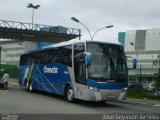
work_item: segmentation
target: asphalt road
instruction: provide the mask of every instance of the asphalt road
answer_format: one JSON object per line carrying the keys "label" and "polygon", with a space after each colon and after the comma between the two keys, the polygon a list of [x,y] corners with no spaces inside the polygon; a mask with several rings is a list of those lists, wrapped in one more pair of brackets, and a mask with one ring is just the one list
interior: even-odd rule
{"label": "asphalt road", "polygon": [[[37,115],[45,114],[54,115],[57,119],[59,115],[59,117],[66,118],[66,116],[70,116],[74,119],[73,114],[77,115],[75,116],[77,119],[77,116],[80,115],[78,118],[80,118],[86,115],[91,116],[95,119],[97,115],[99,119],[103,119],[103,115],[107,114],[160,114],[160,107],[150,107],[138,105],[134,105],[121,103],[112,102],[108,102],[105,104],[101,104],[93,102],[89,102],[79,101],[76,103],[69,103],[65,101],[63,97],[55,95],[47,94],[38,92],[32,93],[26,91],[18,86],[13,84],[9,84],[9,88],[8,90],[4,90],[0,89],[0,114],[24,114],[22,115],[30,114],[34,115],[39,114]],[[3,117],[2,115],[0,118]]]}

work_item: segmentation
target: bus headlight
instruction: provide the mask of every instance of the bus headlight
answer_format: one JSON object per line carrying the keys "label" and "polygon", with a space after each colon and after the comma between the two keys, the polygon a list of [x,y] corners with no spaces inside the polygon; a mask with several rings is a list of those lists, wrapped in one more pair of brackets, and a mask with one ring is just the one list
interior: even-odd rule
{"label": "bus headlight", "polygon": [[89,90],[93,90],[98,91],[98,88],[89,86],[88,87]]}
{"label": "bus headlight", "polygon": [[122,89],[122,92],[125,92],[129,89],[126,87]]}

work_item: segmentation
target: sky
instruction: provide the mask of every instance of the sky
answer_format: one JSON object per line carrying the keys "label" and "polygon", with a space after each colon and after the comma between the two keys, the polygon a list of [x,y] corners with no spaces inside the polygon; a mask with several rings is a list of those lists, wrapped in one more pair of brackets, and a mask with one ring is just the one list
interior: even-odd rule
{"label": "sky", "polygon": [[42,6],[39,9],[35,10],[34,23],[39,24],[43,24],[56,26],[59,25],[71,28],[78,28],[82,30],[82,39],[90,39],[89,33],[87,31],[84,26],[71,20],[70,17],[76,17],[81,23],[85,24],[90,31],[92,35],[99,29],[109,25],[113,25],[113,28],[103,29],[95,35],[94,39],[107,40],[105,41],[117,43],[118,41],[118,32],[125,32],[129,30],[134,30],[156,28],[160,28],[160,0],[0,0],[0,20],[16,21],[21,22],[27,22],[31,23],[32,19],[32,10],[26,7],[30,2],[34,5],[40,4],[38,5]]}

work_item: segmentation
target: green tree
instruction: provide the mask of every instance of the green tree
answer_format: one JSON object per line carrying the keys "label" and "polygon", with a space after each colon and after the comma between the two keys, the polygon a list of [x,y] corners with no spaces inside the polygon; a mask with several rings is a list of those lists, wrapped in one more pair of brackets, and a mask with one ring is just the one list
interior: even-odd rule
{"label": "green tree", "polygon": [[159,66],[158,69],[158,73],[156,75],[156,81],[155,85],[156,89],[160,90],[160,59],[160,55],[158,55],[156,60],[153,61],[154,66],[155,65],[158,65]]}
{"label": "green tree", "polygon": [[160,90],[160,73],[158,73],[156,79],[156,81],[155,86],[157,90]]}

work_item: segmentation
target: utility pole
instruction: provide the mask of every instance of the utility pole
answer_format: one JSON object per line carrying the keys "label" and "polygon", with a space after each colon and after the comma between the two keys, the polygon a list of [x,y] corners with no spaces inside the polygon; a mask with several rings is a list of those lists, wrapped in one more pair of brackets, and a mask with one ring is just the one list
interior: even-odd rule
{"label": "utility pole", "polygon": [[0,45],[0,74],[1,72],[1,51],[2,47]]}
{"label": "utility pole", "polygon": [[139,64],[138,53],[138,51],[134,43],[132,42],[131,41],[130,45],[134,46],[136,52],[137,58],[137,63],[138,63],[140,67],[140,71],[138,72],[140,72],[139,77],[139,81],[141,85],[142,80],[142,76],[141,71],[142,67],[141,69],[141,64]]}
{"label": "utility pole", "polygon": [[34,17],[34,10],[39,8],[41,6],[39,5],[34,5],[31,3],[29,3],[27,7],[30,8],[32,8],[32,31],[33,29]]}

